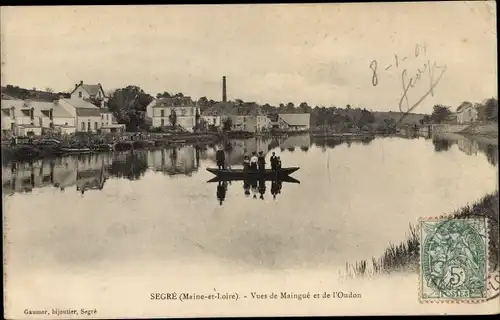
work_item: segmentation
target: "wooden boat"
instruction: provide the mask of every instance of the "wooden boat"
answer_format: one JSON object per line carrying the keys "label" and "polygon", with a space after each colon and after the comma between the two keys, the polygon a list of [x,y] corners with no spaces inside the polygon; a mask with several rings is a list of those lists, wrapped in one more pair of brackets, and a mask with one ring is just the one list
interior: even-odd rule
{"label": "wooden boat", "polygon": [[217,176],[221,178],[230,178],[253,179],[276,179],[288,176],[299,169],[299,167],[291,167],[287,168],[283,168],[276,171],[267,168],[264,172],[258,171],[249,171],[242,169],[227,169],[207,168],[206,170]]}
{"label": "wooden boat", "polygon": [[273,178],[269,177],[261,178],[254,178],[246,179],[239,177],[229,177],[225,178],[215,177],[207,181],[207,183],[221,182],[225,181],[229,182],[230,181],[260,181],[264,180],[265,181],[272,181],[289,183],[293,183],[300,184],[300,181],[296,179],[289,176],[283,176],[285,177]]}

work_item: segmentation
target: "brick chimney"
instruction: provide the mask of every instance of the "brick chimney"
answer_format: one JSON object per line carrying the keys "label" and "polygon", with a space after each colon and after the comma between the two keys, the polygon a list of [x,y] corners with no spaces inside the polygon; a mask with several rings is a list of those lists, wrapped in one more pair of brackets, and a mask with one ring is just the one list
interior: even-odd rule
{"label": "brick chimney", "polygon": [[222,79],[222,102],[227,102],[226,80],[226,76],[223,76]]}

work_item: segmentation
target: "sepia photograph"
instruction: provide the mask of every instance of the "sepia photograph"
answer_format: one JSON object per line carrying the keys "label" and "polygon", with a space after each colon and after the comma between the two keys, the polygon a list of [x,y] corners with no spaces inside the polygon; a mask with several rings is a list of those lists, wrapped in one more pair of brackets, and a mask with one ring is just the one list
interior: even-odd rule
{"label": "sepia photograph", "polygon": [[498,94],[496,5],[495,1],[423,1],[354,3],[43,6],[0,6],[2,200],[4,292],[4,319],[82,319],[387,315],[496,314],[500,312],[498,165]]}

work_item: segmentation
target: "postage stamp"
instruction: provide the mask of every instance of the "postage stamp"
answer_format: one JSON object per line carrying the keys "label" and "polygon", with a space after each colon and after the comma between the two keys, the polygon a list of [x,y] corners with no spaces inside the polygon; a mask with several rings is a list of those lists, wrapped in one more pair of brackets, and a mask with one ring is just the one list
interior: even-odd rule
{"label": "postage stamp", "polygon": [[419,226],[421,239],[420,253],[419,296],[421,302],[465,302],[474,303],[486,301],[489,271],[488,254],[489,237],[487,219],[482,217],[463,219],[446,218],[434,219],[422,219]]}

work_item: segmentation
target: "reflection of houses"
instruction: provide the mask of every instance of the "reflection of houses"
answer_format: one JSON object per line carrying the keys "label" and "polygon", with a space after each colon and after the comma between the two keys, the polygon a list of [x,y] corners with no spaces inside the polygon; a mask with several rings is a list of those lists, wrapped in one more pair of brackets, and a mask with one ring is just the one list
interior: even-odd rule
{"label": "reflection of houses", "polygon": [[310,129],[310,113],[294,113],[292,114],[278,114],[277,125],[280,130],[289,131],[306,131]]}
{"label": "reflection of houses", "polygon": [[163,172],[172,175],[182,174],[190,176],[189,175],[198,170],[199,163],[199,156],[195,147],[186,145],[179,148],[156,150],[148,153],[148,165],[156,171]]}
{"label": "reflection of houses", "polygon": [[304,134],[306,135],[300,135],[292,136],[288,137],[281,142],[280,141],[279,147],[282,149],[287,149],[292,148],[299,147],[303,150],[305,150],[310,147],[311,143],[311,138],[309,134]]}
{"label": "reflection of houses", "polygon": [[75,118],[64,107],[60,102],[62,99],[53,102],[22,100],[1,100],[1,105],[2,111],[1,115],[3,132],[9,131],[16,135],[23,136],[30,132],[36,135],[40,135],[44,129],[52,129],[64,133],[62,134],[75,132]]}
{"label": "reflection of houses", "polygon": [[38,161],[31,164],[25,163],[3,167],[2,170],[2,188],[5,193],[21,192],[37,188],[41,188],[49,186],[54,186],[62,189],[76,185],[78,190],[87,189],[92,189],[98,187],[102,188],[104,181],[108,175],[107,169],[111,163],[111,155],[101,155],[59,158],[49,161]]}
{"label": "reflection of houses", "polygon": [[464,139],[460,139],[456,142],[460,150],[468,155],[475,155],[477,154],[479,150],[479,146],[477,141],[473,140]]}
{"label": "reflection of houses", "polygon": [[162,127],[174,125],[179,126],[188,131],[192,132],[196,126],[200,116],[200,111],[198,106],[192,101],[190,97],[177,97],[161,98],[154,99],[147,107],[147,116],[152,119],[152,127]]}
{"label": "reflection of houses", "polygon": [[476,108],[469,102],[463,102],[457,109],[456,114],[457,118],[457,122],[460,124],[465,124],[477,121],[478,117],[478,113]]}

